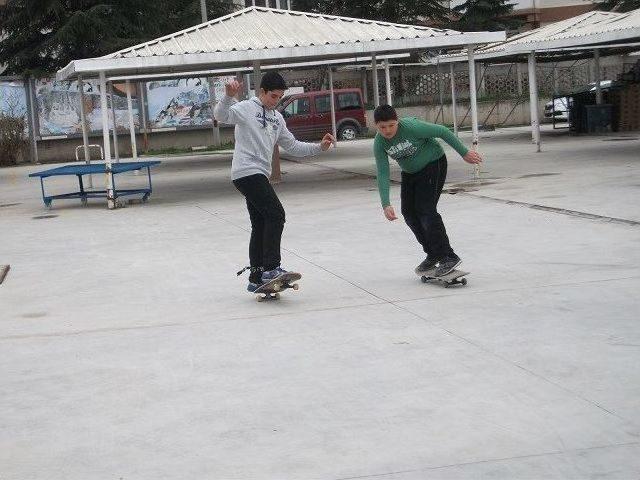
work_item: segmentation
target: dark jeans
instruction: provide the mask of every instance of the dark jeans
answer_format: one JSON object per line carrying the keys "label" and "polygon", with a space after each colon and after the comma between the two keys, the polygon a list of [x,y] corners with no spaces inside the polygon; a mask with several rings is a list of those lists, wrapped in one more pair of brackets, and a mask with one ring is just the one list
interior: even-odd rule
{"label": "dark jeans", "polygon": [[270,270],[280,266],[281,261],[280,244],[285,221],[285,211],[267,177],[261,174],[256,174],[232,181],[235,186],[245,197],[252,227],[249,248],[250,266],[255,267],[262,267],[266,270]]}
{"label": "dark jeans", "polygon": [[402,172],[401,195],[401,212],[406,222],[429,257],[440,260],[446,257],[455,255],[450,245],[444,224],[440,215],[437,211],[437,204],[445,182],[447,170],[447,157],[443,155],[439,160],[430,163],[421,170],[413,174]]}

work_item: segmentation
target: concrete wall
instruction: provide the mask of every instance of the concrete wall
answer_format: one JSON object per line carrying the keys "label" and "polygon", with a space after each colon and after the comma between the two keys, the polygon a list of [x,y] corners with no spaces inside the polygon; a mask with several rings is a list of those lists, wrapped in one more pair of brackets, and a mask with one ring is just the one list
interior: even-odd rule
{"label": "concrete wall", "polygon": [[[188,148],[194,146],[205,146],[213,144],[213,135],[211,129],[153,132],[148,134],[149,149],[156,150],[170,148]],[[42,140],[38,142],[38,157],[40,163],[64,162],[75,161],[75,150],[77,146],[82,145],[82,137],[77,138]],[[130,134],[119,134],[118,139],[119,152],[121,157],[131,157]],[[233,141],[233,128],[226,127],[221,129],[221,141],[225,143]],[[136,136],[138,153],[144,153],[144,137],[141,133]],[[89,143],[102,145],[102,136],[89,136]],[[98,160],[97,150],[91,149],[92,160]],[[79,152],[80,159],[84,159],[84,152],[81,148]],[[112,158],[114,158],[112,141]]]}
{"label": "concrete wall", "polygon": [[[478,103],[478,112],[479,125],[508,126],[530,124],[530,113],[528,100],[517,105],[515,101],[501,101],[497,106],[494,102]],[[440,105],[426,105],[413,107],[400,107],[396,109],[400,116],[411,116],[431,122],[435,122],[440,110]],[[469,108],[468,103],[457,105],[457,112],[458,126],[471,127],[470,112],[462,125],[461,123]],[[443,113],[438,118],[437,123],[453,125],[452,106],[444,104]],[[549,99],[540,99],[538,107],[540,121],[544,122],[544,107]],[[367,114],[367,122],[370,128],[374,128],[373,111],[369,110]]]}

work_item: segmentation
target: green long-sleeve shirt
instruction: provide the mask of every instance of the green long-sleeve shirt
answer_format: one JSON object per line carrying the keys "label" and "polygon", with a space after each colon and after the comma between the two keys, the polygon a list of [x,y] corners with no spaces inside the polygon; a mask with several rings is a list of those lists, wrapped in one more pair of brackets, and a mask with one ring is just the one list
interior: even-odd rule
{"label": "green long-sleeve shirt", "polygon": [[467,154],[468,150],[462,143],[447,127],[422,121],[415,118],[401,118],[399,122],[397,134],[389,141],[378,132],[374,141],[374,151],[377,169],[377,184],[383,208],[390,205],[389,193],[390,179],[389,156],[397,161],[403,172],[415,173],[421,170],[428,164],[438,159],[444,155],[444,150],[435,138],[441,138],[462,156]]}

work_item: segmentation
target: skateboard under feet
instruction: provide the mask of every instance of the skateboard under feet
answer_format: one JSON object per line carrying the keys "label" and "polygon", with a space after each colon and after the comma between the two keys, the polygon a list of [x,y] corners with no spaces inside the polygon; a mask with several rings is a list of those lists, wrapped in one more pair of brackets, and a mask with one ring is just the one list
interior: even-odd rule
{"label": "skateboard under feet", "polygon": [[262,285],[253,292],[256,296],[256,300],[259,302],[266,300],[278,300],[280,297],[280,293],[288,289],[298,290],[300,286],[296,283],[291,283],[301,279],[301,274],[294,272],[288,272]]}
{"label": "skateboard under feet", "polygon": [[435,268],[429,270],[421,272],[417,272],[418,276],[420,276],[423,283],[427,283],[434,280],[439,282],[446,288],[455,285],[467,285],[467,279],[463,278],[471,272],[467,272],[455,269],[445,275],[436,277],[435,274]]}

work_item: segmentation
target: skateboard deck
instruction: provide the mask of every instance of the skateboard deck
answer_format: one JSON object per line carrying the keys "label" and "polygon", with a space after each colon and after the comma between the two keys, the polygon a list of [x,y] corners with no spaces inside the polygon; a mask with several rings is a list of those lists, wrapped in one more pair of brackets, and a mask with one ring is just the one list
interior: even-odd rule
{"label": "skateboard deck", "polygon": [[289,272],[260,286],[253,292],[256,296],[257,301],[269,300],[273,299],[276,300],[280,298],[280,292],[289,289],[298,290],[300,286],[296,283],[290,283],[301,279],[302,275],[299,273],[293,272]]}
{"label": "skateboard deck", "polygon": [[462,278],[471,273],[464,271],[455,269],[445,275],[437,277],[435,275],[435,267],[433,269],[426,271],[418,273],[418,276],[420,276],[423,283],[426,283],[434,280],[439,282],[446,288],[451,286],[460,284],[464,286],[467,285],[467,278]]}

